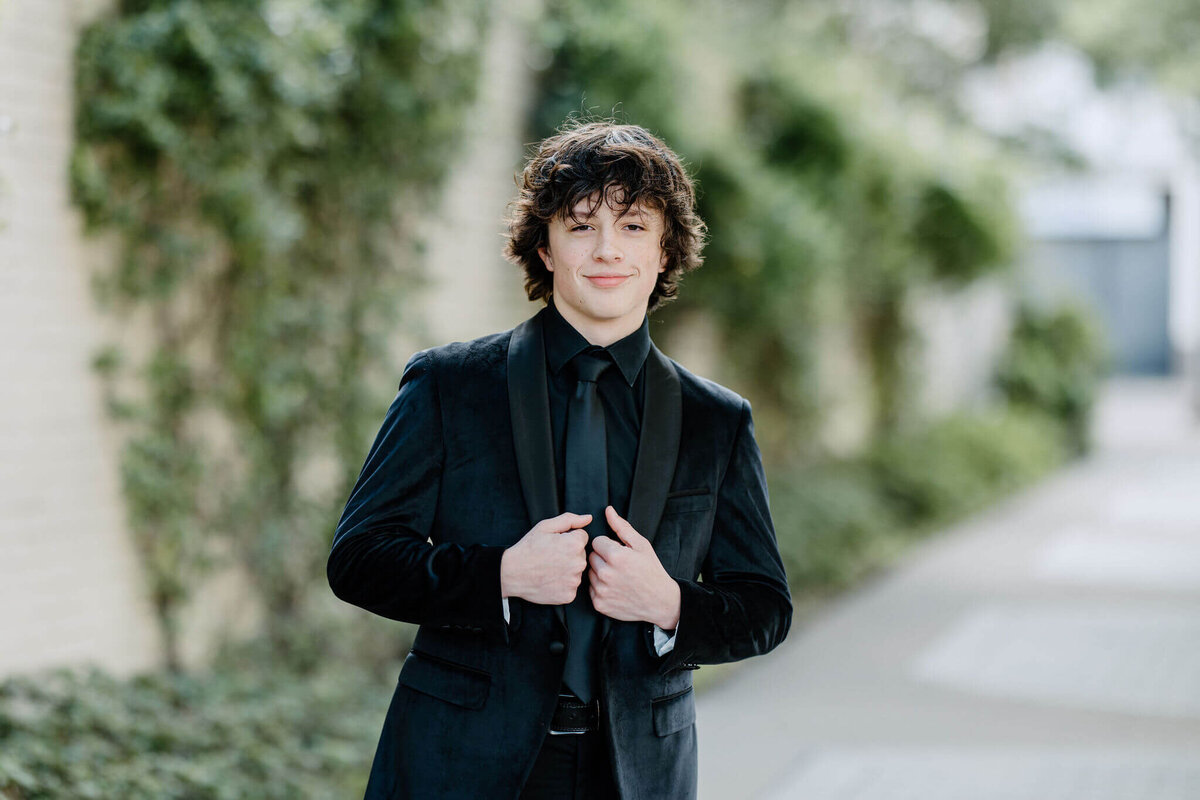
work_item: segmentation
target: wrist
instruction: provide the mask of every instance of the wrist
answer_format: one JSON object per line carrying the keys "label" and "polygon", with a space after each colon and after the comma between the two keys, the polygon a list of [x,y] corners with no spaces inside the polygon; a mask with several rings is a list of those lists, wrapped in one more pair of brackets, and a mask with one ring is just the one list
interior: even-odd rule
{"label": "wrist", "polygon": [[512,563],[510,558],[511,548],[506,548],[501,556],[500,565],[500,585],[502,598],[506,599],[512,595],[511,586],[512,581],[511,572]]}
{"label": "wrist", "polygon": [[674,579],[670,579],[667,594],[668,599],[657,619],[651,621],[664,631],[673,631],[677,629],[681,610],[681,594],[678,584]]}

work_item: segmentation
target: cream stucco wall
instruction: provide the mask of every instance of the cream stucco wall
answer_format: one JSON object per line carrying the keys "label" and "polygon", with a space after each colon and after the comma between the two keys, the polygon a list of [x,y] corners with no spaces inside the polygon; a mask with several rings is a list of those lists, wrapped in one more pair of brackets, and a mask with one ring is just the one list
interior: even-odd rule
{"label": "cream stucco wall", "polygon": [[100,5],[54,0],[3,0],[0,4],[0,339],[0,578],[0,675],[71,663],[95,662],[117,672],[135,671],[158,663],[157,631],[146,599],[138,562],[126,532],[117,468],[117,443],[106,419],[99,386],[88,364],[101,339],[101,325],[90,298],[87,265],[104,254],[98,246],[83,243],[79,216],[69,203],[67,167],[72,141],[72,58],[78,25]]}
{"label": "cream stucco wall", "polygon": [[[83,236],[80,216],[70,203],[67,172],[72,140],[73,51],[79,27],[112,5],[106,0],[0,0],[0,328],[2,376],[0,397],[0,676],[62,665],[93,663],[120,674],[155,667],[160,659],[158,632],[145,594],[143,577],[125,522],[118,471],[119,441],[104,411],[100,386],[89,364],[112,322],[97,314],[89,291],[89,271],[112,256],[102,243]],[[483,54],[483,74],[476,109],[469,115],[463,156],[452,172],[441,204],[424,224],[430,281],[414,305],[425,321],[425,340],[403,344],[410,349],[452,339],[464,339],[511,326],[533,310],[522,293],[519,271],[500,257],[502,217],[522,155],[523,125],[530,80],[523,35],[538,0],[497,6]],[[212,578],[184,616],[183,656],[188,663],[203,662],[210,645],[226,633],[254,627],[254,605],[245,580],[230,571]]]}

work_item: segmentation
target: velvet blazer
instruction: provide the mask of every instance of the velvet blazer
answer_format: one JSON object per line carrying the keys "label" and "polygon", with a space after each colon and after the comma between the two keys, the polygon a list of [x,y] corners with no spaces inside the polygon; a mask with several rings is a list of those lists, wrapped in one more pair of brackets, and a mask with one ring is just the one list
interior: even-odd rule
{"label": "velvet blazer", "polygon": [[[336,530],[327,566],[329,582],[337,597],[382,616],[420,625],[385,719],[366,790],[368,800],[517,798],[546,734],[562,681],[566,634],[562,606],[542,606],[511,597],[509,623],[502,617],[500,556],[537,522],[559,514],[540,313],[510,331],[423,351],[411,358]],[[624,800],[696,797],[697,753],[692,672],[699,664],[727,662],[765,653],[783,641],[791,623],[791,600],[768,506],[767,489],[748,402],[731,391],[688,372],[652,346],[645,363],[645,401],[627,520],[651,542],[659,560],[681,588],[681,610],[674,648],[660,658],[655,651],[651,623],[608,620],[601,646],[601,703],[617,784]]]}

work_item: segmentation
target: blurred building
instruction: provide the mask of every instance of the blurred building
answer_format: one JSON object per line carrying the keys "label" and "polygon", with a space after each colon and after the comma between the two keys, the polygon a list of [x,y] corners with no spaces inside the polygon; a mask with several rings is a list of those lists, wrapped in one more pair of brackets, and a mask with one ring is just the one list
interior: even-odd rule
{"label": "blurred building", "polygon": [[[1087,306],[1102,324],[1113,369],[1119,373],[1163,375],[1174,371],[1173,360],[1187,345],[1186,339],[1173,341],[1171,332],[1172,296],[1172,265],[1187,263],[1172,255],[1171,235],[1174,225],[1170,188],[1147,175],[1100,175],[1077,178],[1049,179],[1027,188],[1021,208],[1031,240],[1023,274],[1026,286],[1039,297],[1057,302],[1080,302]],[[1174,292],[1176,306],[1183,293]]]}
{"label": "blurred building", "polygon": [[968,79],[963,97],[979,123],[998,135],[1050,143],[1064,156],[1060,167],[1024,176],[1020,209],[1029,240],[1021,271],[1026,292],[1042,302],[1075,301],[1091,309],[1104,328],[1114,369],[1121,374],[1158,375],[1188,371],[1200,352],[1200,173],[1194,152],[1167,97],[1146,86],[1131,83],[1100,88],[1090,60],[1064,45],[1053,43],[1022,57],[1009,59]]}

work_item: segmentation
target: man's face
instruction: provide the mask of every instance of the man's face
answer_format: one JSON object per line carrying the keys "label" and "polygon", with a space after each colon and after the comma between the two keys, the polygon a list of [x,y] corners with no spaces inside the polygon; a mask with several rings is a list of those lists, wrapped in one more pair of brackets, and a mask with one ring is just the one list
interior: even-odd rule
{"label": "man's face", "polygon": [[[548,224],[548,246],[537,251],[551,273],[554,299],[558,311],[594,344],[608,344],[635,330],[641,323],[659,275],[665,268],[667,259],[661,245],[665,225],[661,212],[639,203],[632,206],[621,216],[609,202],[601,202],[588,214],[594,198],[587,198],[574,207],[574,216],[560,216]],[[594,338],[611,339],[601,343]]]}

